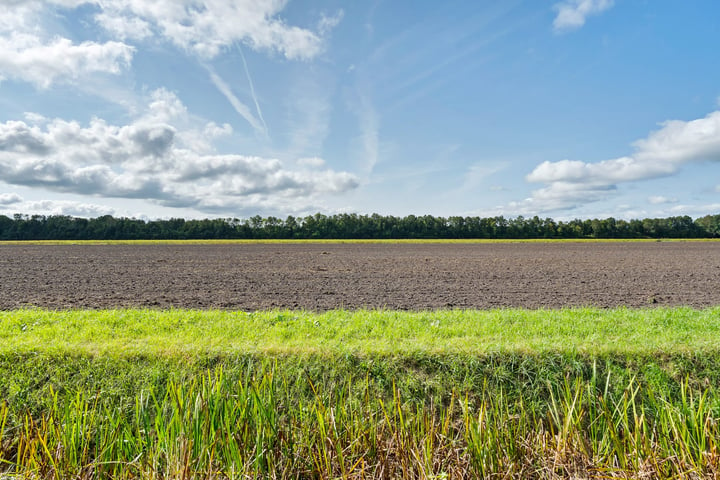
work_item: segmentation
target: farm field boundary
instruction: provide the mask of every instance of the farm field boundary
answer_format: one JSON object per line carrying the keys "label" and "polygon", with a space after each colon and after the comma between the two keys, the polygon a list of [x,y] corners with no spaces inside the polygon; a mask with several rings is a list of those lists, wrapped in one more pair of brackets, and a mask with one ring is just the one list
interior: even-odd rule
{"label": "farm field boundary", "polygon": [[550,238],[542,239],[485,239],[477,238],[475,239],[162,239],[140,240],[0,240],[0,246],[27,245],[172,245],[237,245],[268,244],[272,245],[313,244],[321,245],[328,244],[405,244],[409,245],[438,244],[457,245],[468,244],[532,244],[555,243],[638,243],[673,242],[703,242],[720,243],[720,238],[665,238],[661,239],[649,238],[591,238],[557,239]]}

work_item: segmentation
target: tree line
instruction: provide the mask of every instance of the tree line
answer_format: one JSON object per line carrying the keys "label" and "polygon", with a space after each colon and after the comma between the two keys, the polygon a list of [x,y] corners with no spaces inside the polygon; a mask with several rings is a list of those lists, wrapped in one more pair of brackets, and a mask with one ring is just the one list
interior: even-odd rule
{"label": "tree line", "polygon": [[235,218],[191,220],[176,218],[165,220],[146,220],[131,218],[116,218],[108,215],[90,219],[59,215],[27,215],[17,214],[12,217],[0,215],[0,240],[124,240],[147,239],[475,239],[499,239],[606,238],[720,238],[720,214],[701,217],[694,220],[688,216],[635,220],[607,219],[578,219],[567,221],[556,221],[550,218],[522,217],[507,218],[500,216],[483,218],[466,216],[436,217],[432,215],[395,217],[395,216],[348,214],[325,215],[318,213],[303,217],[289,216],[285,219],[256,216],[242,220]]}

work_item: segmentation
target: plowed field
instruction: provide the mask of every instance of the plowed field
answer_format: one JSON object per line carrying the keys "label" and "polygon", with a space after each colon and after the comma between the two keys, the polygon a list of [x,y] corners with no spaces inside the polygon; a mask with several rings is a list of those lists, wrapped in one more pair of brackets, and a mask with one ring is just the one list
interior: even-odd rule
{"label": "plowed field", "polygon": [[701,307],[720,304],[720,242],[669,242],[629,243],[399,244],[242,244],[220,245],[0,245],[0,310],[31,306],[50,308],[175,307],[255,310],[273,308],[316,310],[370,308],[409,309],[522,307],[531,308],[555,308],[572,306],[635,307],[658,305]]}

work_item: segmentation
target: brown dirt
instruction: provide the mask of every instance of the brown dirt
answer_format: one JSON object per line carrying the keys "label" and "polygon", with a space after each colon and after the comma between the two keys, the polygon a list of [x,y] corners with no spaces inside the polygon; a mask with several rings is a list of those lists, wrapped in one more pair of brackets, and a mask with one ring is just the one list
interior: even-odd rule
{"label": "brown dirt", "polygon": [[62,246],[0,245],[0,310],[33,305],[46,308],[177,307],[255,310],[273,308],[305,309],[319,311],[338,308],[354,309],[364,307],[414,310],[444,308],[540,307],[591,306],[596,307],[682,305],[697,307],[720,305],[720,243],[653,242],[647,243],[448,244],[371,244],[129,245],[66,245]]}

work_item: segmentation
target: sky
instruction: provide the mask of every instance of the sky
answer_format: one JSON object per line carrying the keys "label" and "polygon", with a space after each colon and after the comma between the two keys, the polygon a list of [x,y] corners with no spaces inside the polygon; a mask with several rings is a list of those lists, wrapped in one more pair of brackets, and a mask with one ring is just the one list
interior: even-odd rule
{"label": "sky", "polygon": [[715,0],[447,0],[153,0],[0,0],[0,215],[26,214],[158,218],[231,218],[346,213],[394,215],[477,216],[632,219],[720,213],[720,3]]}

